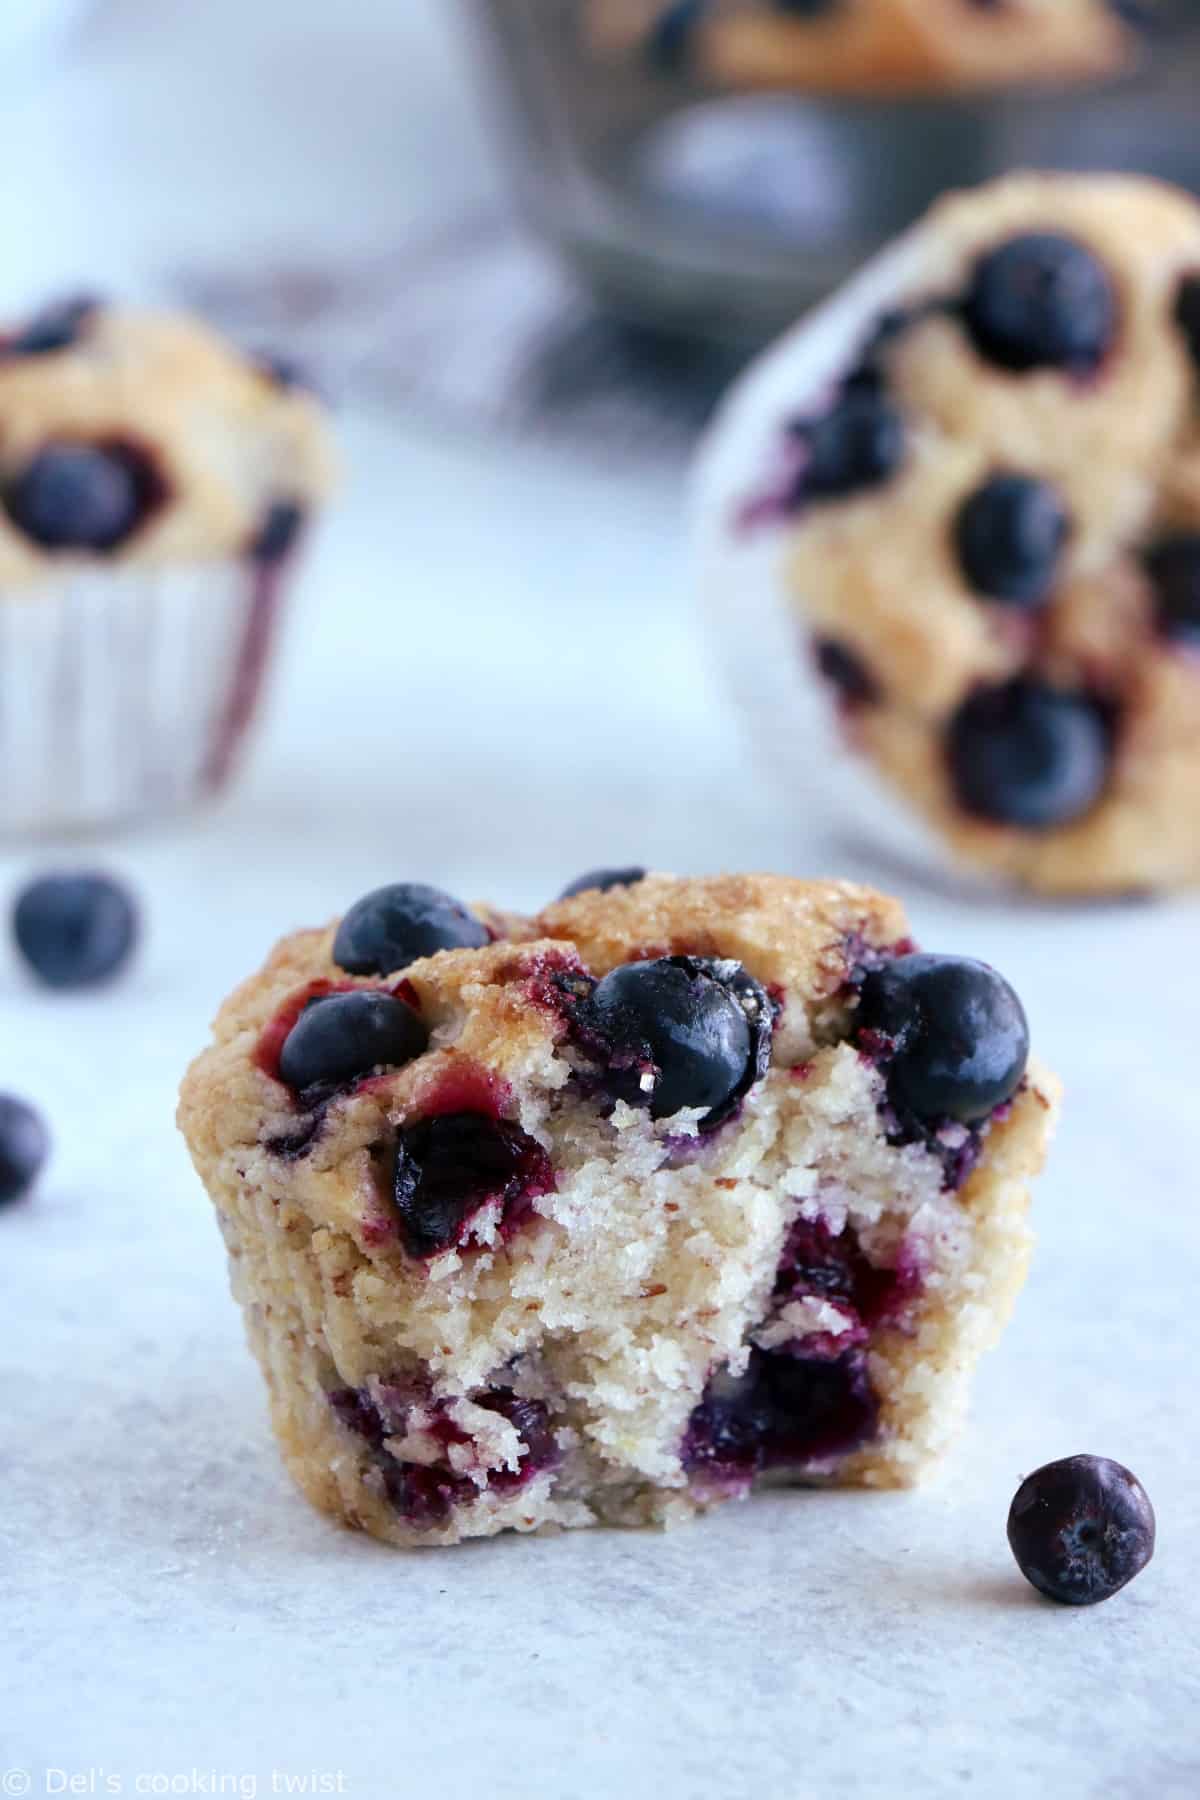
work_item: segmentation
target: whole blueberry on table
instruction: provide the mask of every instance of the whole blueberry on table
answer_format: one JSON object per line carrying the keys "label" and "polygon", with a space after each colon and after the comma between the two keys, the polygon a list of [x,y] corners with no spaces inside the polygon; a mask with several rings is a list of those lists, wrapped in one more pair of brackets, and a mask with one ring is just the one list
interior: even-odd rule
{"label": "whole blueberry on table", "polygon": [[559,898],[564,900],[589,891],[607,892],[619,887],[634,886],[645,878],[647,870],[639,865],[625,868],[592,870],[581,876],[564,888]]}
{"label": "whole blueberry on table", "polygon": [[137,940],[139,924],[137,910],[129,891],[115,879],[100,873],[49,874],[35,880],[20,893],[13,913],[13,931],[18,950],[35,975],[48,986],[65,989],[95,985],[112,977],[127,963]]}
{"label": "whole blueberry on table", "polygon": [[428,1031],[414,1008],[393,995],[366,988],[317,998],[304,1010],[284,1042],[278,1068],[283,1081],[296,1089],[339,1084],[360,1078],[377,1067],[400,1067],[424,1053],[428,1043]]}
{"label": "whole blueberry on table", "polygon": [[0,1205],[6,1205],[23,1197],[34,1184],[47,1158],[50,1142],[48,1130],[40,1114],[27,1103],[11,1095],[0,1095]]}
{"label": "whole blueberry on table", "polygon": [[886,1064],[890,1093],[901,1109],[926,1122],[949,1119],[968,1124],[979,1122],[1014,1095],[1024,1077],[1030,1046],[1028,1022],[1019,998],[1009,984],[988,965],[969,959],[913,952],[868,973],[860,992],[858,1028],[881,1034],[892,1045]]}
{"label": "whole blueberry on table", "polygon": [[1009,1512],[1007,1534],[1017,1564],[1031,1584],[1049,1598],[1067,1605],[1091,1605],[1110,1598],[1144,1569],[1155,1552],[1156,1522],[1153,1507],[1141,1483],[1125,1466],[1104,1457],[1076,1455],[1045,1465],[1022,1482]]}
{"label": "whole blueberry on table", "polygon": [[352,906],[341,922],[333,947],[333,959],[339,967],[354,975],[384,975],[399,972],[412,963],[447,948],[480,948],[490,940],[485,926],[463,903],[438,889],[421,883],[403,882],[376,889]]}

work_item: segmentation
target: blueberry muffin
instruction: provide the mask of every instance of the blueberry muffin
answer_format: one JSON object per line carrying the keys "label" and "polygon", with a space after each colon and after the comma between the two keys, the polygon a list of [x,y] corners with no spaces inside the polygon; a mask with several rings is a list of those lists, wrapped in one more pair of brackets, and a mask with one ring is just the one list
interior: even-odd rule
{"label": "blueberry muffin", "polygon": [[293,934],[227,1002],[183,1087],[179,1122],[217,1211],[251,1344],[267,1379],[275,1429],[291,1474],[317,1508],[397,1545],[446,1544],[507,1529],[670,1521],[773,1481],[898,1486],[916,1482],[954,1434],[975,1360],[999,1333],[1026,1271],[1028,1183],[1040,1166],[1057,1105],[1057,1083],[1029,1058],[1027,1021],[1013,989],[984,963],[917,952],[898,904],[859,887],[758,876],[682,880],[630,870],[601,875],[531,920],[472,911],[431,888],[405,882],[365,896],[336,926]]}
{"label": "blueberry muffin", "polygon": [[1128,0],[677,0],[592,0],[591,34],[601,51],[639,51],[650,65],[666,72],[687,71],[718,86],[803,89],[852,93],[985,89],[1008,85],[1095,79],[1119,72],[1136,62],[1143,27],[1157,10],[1154,4],[1130,4]]}
{"label": "blueberry muffin", "polygon": [[222,782],[231,768],[261,685],[288,567],[331,479],[331,454],[321,406],[281,365],[249,359],[192,319],[79,299],[55,306],[0,335],[0,753],[7,775],[0,797],[0,827],[38,829],[96,826],[169,809]]}
{"label": "blueberry muffin", "polygon": [[965,863],[1054,894],[1167,890],[1200,880],[1200,301],[1200,207],[1188,196],[1140,179],[1020,176],[941,203],[909,244],[900,291],[815,407],[801,408],[785,429],[778,510],[787,518],[786,582],[803,637],[839,708],[850,746],[868,757]]}

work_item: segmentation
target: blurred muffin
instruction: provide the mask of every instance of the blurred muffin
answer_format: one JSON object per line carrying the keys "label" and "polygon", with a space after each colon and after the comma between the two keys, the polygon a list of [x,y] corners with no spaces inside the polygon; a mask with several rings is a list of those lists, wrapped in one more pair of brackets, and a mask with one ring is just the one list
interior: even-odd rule
{"label": "blurred muffin", "polygon": [[1200,257],[1200,206],[1182,193],[1141,179],[1020,176],[942,202],[909,241],[899,287],[817,405],[786,425],[787,472],[777,500],[789,532],[785,573],[792,606],[839,706],[849,737],[965,862],[1055,894],[1186,887],[1200,879]]}
{"label": "blurred muffin", "polygon": [[173,810],[221,786],[231,771],[260,694],[290,565],[331,479],[331,454],[320,404],[278,365],[252,361],[193,320],[79,299],[55,306],[0,337],[0,749],[6,773],[0,806],[0,827],[10,831],[88,829]]}
{"label": "blurred muffin", "polygon": [[1120,72],[1137,60],[1142,26],[1152,18],[1153,4],[1131,6],[1127,0],[675,0],[591,0],[591,39],[602,50],[643,50],[650,63],[665,69],[685,69],[722,87],[807,89],[846,93],[983,89],[1018,84],[1089,80]]}

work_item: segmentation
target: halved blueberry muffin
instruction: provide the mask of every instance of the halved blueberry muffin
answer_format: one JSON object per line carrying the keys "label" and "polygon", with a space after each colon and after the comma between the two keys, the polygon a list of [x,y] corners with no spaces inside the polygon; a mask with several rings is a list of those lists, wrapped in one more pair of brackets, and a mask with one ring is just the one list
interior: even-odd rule
{"label": "halved blueberry muffin", "polygon": [[1009,984],[982,963],[917,953],[898,905],[859,887],[761,876],[688,880],[626,871],[527,920],[477,913],[408,883],[368,896],[337,926],[290,937],[220,1011],[214,1040],[185,1079],[179,1120],[219,1216],[250,1338],[269,1385],[274,1424],[291,1473],[316,1506],[397,1545],[444,1544],[501,1530],[670,1520],[771,1482],[913,1483],[954,1434],[974,1362],[1000,1331],[1027,1267],[1027,1185],[1040,1166],[1057,1104],[1057,1083],[1029,1059],[1026,1018]]}
{"label": "halved blueberry muffin", "polygon": [[56,305],[0,334],[0,754],[6,773],[0,800],[0,829],[40,830],[99,826],[173,809],[220,786],[231,771],[261,690],[288,572],[308,524],[331,485],[331,455],[322,406],[279,365],[244,355],[196,320],[82,298]]}
{"label": "halved blueberry muffin", "polygon": [[1118,177],[1021,176],[942,202],[906,245],[901,291],[866,331],[850,364],[832,372],[826,394],[789,421],[777,511],[788,523],[786,582],[807,645],[840,708],[850,745],[867,755],[965,861],[1054,893],[1176,888],[1200,880],[1200,365],[1200,208],[1192,198],[1150,181]]}
{"label": "halved blueberry muffin", "polygon": [[638,50],[651,67],[667,72],[686,71],[721,86],[798,88],[850,93],[973,89],[1101,78],[1131,66],[1138,56],[1142,29],[1159,11],[1154,0],[1135,5],[1126,0],[674,0],[591,0],[591,35],[600,49]]}

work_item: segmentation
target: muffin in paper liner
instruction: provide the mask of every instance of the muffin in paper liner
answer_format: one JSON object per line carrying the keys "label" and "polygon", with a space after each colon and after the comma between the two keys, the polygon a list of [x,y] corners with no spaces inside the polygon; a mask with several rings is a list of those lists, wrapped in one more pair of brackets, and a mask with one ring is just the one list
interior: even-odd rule
{"label": "muffin in paper liner", "polygon": [[1155,0],[1146,0],[1138,10],[1105,0],[1024,0],[1019,6],[963,4],[963,0],[853,0],[852,4],[786,5],[757,0],[587,0],[588,40],[602,53],[639,53],[650,66],[665,72],[685,71],[713,86],[859,95],[959,93],[1105,80],[1135,67],[1144,36],[1162,10]]}
{"label": "muffin in paper liner", "polygon": [[314,512],[331,485],[331,457],[320,404],[281,369],[242,355],[194,320],[79,300],[42,312],[0,340],[0,832],[22,835],[85,832],[174,813],[218,791],[233,774],[262,694],[290,578]]}
{"label": "muffin in paper liner", "polygon": [[[290,1474],[317,1508],[398,1546],[444,1545],[509,1529],[673,1522],[772,1482],[904,1487],[924,1477],[959,1428],[976,1359],[997,1339],[1026,1273],[1028,1197],[1057,1113],[1058,1081],[1029,1054],[1024,1016],[1006,983],[979,964],[916,955],[899,904],[861,886],[753,875],[690,880],[655,874],[557,902],[532,919],[468,910],[409,883],[367,897],[345,925],[294,933],[228,999],[182,1087],[179,1122],[220,1221],[234,1290],[269,1391],[272,1421]],[[958,1069],[987,1070],[987,1091],[920,1096],[920,1119],[899,1096],[893,1060],[908,1027],[871,1009],[930,968],[968,1003],[951,1002]],[[426,928],[432,917],[451,923],[440,950]],[[400,941],[418,916],[422,941]]]}
{"label": "muffin in paper liner", "polygon": [[[948,199],[756,364],[730,396],[698,458],[694,489],[695,549],[703,604],[722,669],[799,815],[817,815],[926,873],[962,872],[1055,895],[1107,895],[1191,887],[1200,874],[1200,306],[1200,208],[1191,196],[1141,178],[1020,175]],[[1070,304],[1017,310],[1041,343],[1001,342],[991,327],[998,285],[1023,280],[1022,261],[1032,269],[1026,293],[1066,284]],[[839,466],[857,437],[859,467]]]}

